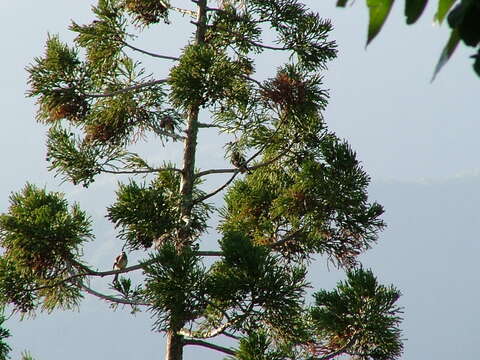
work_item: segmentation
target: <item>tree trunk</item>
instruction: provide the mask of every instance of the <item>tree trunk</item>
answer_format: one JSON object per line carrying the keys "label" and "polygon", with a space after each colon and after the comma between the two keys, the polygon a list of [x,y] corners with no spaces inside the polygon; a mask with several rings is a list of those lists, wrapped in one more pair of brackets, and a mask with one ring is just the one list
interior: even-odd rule
{"label": "tree trunk", "polygon": [[167,336],[166,351],[165,360],[183,360],[183,336],[176,334],[176,331],[170,330],[167,332]]}
{"label": "tree trunk", "polygon": [[[187,116],[187,120],[186,137],[184,142],[182,171],[180,187],[180,193],[182,198],[181,211],[181,217],[187,219],[190,217],[192,206],[192,197],[195,172],[195,163],[198,129],[198,125],[199,105],[194,105],[188,109]],[[183,351],[184,341],[182,335],[178,335],[177,331],[182,328],[184,324],[171,324],[170,328],[167,332],[167,338],[165,360],[183,360]],[[204,43],[207,19],[206,14],[207,0],[197,0],[198,12],[196,25],[195,44]],[[185,239],[181,238],[179,245],[184,246],[189,239]]]}

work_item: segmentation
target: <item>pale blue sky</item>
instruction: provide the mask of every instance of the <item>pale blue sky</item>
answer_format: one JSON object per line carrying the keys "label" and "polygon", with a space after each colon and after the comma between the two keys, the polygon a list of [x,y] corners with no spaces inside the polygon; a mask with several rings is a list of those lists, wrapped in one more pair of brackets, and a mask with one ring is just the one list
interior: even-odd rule
{"label": "pale blue sky", "polygon": [[[460,358],[464,360],[479,359],[480,324],[477,255],[480,249],[477,235],[480,171],[478,144],[479,125],[478,106],[474,106],[480,90],[480,82],[471,69],[470,49],[460,47],[432,85],[429,80],[447,34],[446,26],[440,28],[432,26],[433,2],[417,26],[405,27],[402,12],[403,1],[396,4],[382,32],[365,51],[367,13],[363,1],[357,1],[351,9],[334,8],[335,0],[321,1],[304,1],[323,17],[331,18],[335,27],[332,37],[338,43],[339,55],[325,74],[326,87],[330,89],[331,100],[325,115],[327,123],[342,137],[348,139],[372,178],[371,197],[385,206],[388,228],[380,237],[378,246],[362,257],[382,281],[396,285],[404,294],[400,302],[405,308],[405,360]],[[0,71],[1,113],[0,152],[2,159],[2,174],[0,178],[0,211],[6,210],[9,192],[18,190],[28,181],[66,192],[68,199],[78,201],[96,220],[97,242],[87,248],[86,255],[90,263],[108,269],[121,244],[114,239],[114,231],[103,221],[104,205],[111,203],[114,181],[104,177],[87,190],[62,184],[45,170],[45,128],[34,121],[34,102],[24,97],[26,86],[25,66],[42,53],[47,33],[59,33],[65,41],[74,37],[66,31],[71,19],[81,24],[91,20],[89,5],[94,1],[34,0],[0,0],[0,29],[4,36]],[[112,312],[106,304],[87,296],[79,313],[69,312],[41,315],[37,319],[20,322],[13,318],[7,322],[12,331],[13,359],[18,359],[21,351],[29,349],[37,360],[84,359],[102,359],[131,360],[163,357],[163,338],[150,331],[151,322],[147,313],[133,317],[126,311]],[[181,32],[152,31],[143,44],[153,51],[174,51]],[[321,260],[312,266],[312,281],[316,287],[331,288],[342,275],[328,269]],[[211,167],[224,161],[215,149],[217,142],[207,135],[208,143],[200,154],[200,165]],[[259,58],[258,77],[274,74],[277,63],[272,66],[272,57]],[[187,350],[187,359],[197,359],[198,354],[211,359],[209,351]],[[153,151],[148,155],[155,159],[165,157],[175,159],[177,155],[171,150],[159,154]],[[165,62],[150,62],[160,75]]]}

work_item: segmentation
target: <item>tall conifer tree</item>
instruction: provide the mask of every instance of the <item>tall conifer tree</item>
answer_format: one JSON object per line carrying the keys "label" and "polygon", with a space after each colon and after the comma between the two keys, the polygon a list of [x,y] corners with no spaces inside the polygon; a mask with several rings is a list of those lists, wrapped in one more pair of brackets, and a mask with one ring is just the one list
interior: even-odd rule
{"label": "tall conifer tree", "polygon": [[[18,312],[77,308],[85,293],[137,310],[152,312],[154,329],[167,335],[165,360],[181,360],[185,346],[203,346],[240,360],[267,359],[330,359],[347,354],[364,359],[395,359],[401,355],[399,290],[379,284],[370,270],[363,269],[356,258],[377,240],[377,234],[384,226],[381,205],[367,201],[369,179],[349,145],[329,130],[322,114],[329,98],[321,79],[328,61],[336,57],[335,43],[327,38],[333,26],[296,0],[190,0],[100,0],[93,9],[95,21],[83,25],[73,22],[70,28],[76,35],[74,46],[65,45],[56,35],[49,35],[44,54],[28,66],[30,95],[38,100],[37,120],[46,125],[49,169],[66,181],[87,187],[101,174],[130,175],[130,181],[120,183],[107,213],[125,250],[116,260],[114,270],[97,271],[81,256],[84,243],[93,239],[90,217],[76,204],[70,206],[61,194],[27,184],[21,191],[11,194],[9,210],[0,216],[0,244],[5,251],[0,259],[0,301]],[[192,33],[179,54],[164,54],[160,44],[157,53],[137,47],[135,40],[147,29],[161,33],[162,27],[176,27],[181,20],[191,25]],[[308,296],[306,274],[316,253],[347,270],[347,278],[332,291],[319,290]],[[230,164],[224,168],[201,168],[197,165],[199,133],[209,130],[230,138],[218,147]],[[156,164],[132,150],[134,144],[157,138],[165,148],[181,142],[181,162]],[[290,59],[264,79],[255,72],[255,56],[261,52],[287,53]],[[204,245],[208,221],[215,211],[221,216],[217,229],[218,251],[206,251]],[[156,78],[138,59],[150,57],[169,70],[166,78]],[[91,288],[89,278],[108,277],[113,285],[109,294]],[[223,184],[208,192],[203,184],[213,177]],[[140,263],[128,264],[129,252],[143,253]],[[219,346],[215,340],[223,335],[231,338],[232,347]],[[132,281],[131,272],[140,272],[142,281]]]}

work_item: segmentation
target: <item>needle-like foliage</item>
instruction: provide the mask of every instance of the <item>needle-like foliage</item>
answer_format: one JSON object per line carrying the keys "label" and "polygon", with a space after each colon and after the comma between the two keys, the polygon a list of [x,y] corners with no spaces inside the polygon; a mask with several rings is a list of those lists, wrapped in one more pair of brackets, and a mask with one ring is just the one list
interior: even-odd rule
{"label": "needle-like foliage", "polygon": [[[85,293],[109,302],[112,308],[128,305],[133,313],[144,310],[152,314],[152,329],[167,334],[166,360],[182,360],[184,346],[202,346],[240,360],[330,359],[347,354],[364,359],[386,360],[398,358],[402,348],[399,326],[398,290],[378,284],[372,273],[361,268],[358,256],[375,244],[384,225],[382,206],[368,198],[367,190],[370,180],[349,144],[330,130],[323,114],[330,97],[322,79],[328,62],[336,57],[335,43],[329,39],[332,23],[311,12],[299,0],[194,0],[190,2],[170,0],[100,0],[92,10],[96,18],[89,24],[72,23],[69,29],[77,35],[73,46],[63,43],[57,35],[48,35],[44,53],[28,66],[30,94],[38,103],[37,120],[47,127],[47,159],[50,169],[64,181],[87,187],[101,176],[123,176],[105,216],[117,231],[121,255],[111,254],[113,266],[102,271],[88,265],[81,252],[86,241],[92,239],[89,217],[76,205],[69,207],[62,195],[29,185],[11,196],[8,211],[0,216],[0,302],[23,314],[33,315],[37,309],[76,308]],[[162,54],[163,41],[155,42],[156,50],[140,48],[136,40],[147,29],[163,39],[162,28],[182,23],[192,27],[192,35],[179,45],[177,54]],[[347,272],[347,280],[331,292],[312,289],[306,278],[318,254]],[[269,74],[256,73],[256,57],[267,55],[272,64],[281,58],[274,54],[288,54],[288,62],[275,64]],[[109,293],[92,288],[89,279],[96,277],[111,280]],[[146,55],[166,70],[166,78],[158,78],[156,68],[148,70],[142,61]],[[158,155],[139,153],[143,141],[157,145]],[[181,151],[176,162],[159,162],[167,150]],[[226,159],[223,166],[212,168],[210,157],[220,154]],[[233,339],[231,348],[215,343],[219,335]],[[214,152],[199,155],[202,140]],[[214,135],[206,140],[198,135],[207,129]]]}

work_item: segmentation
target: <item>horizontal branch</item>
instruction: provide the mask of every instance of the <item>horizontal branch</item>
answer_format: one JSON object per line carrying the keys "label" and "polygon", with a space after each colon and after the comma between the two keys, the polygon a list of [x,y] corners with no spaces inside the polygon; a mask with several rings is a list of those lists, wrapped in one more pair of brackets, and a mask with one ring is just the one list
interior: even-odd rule
{"label": "horizontal branch", "polygon": [[228,332],[225,331],[221,334],[223,335],[230,338],[237,340],[241,339],[241,337],[239,336],[234,335]]}
{"label": "horizontal branch", "polygon": [[333,352],[320,357],[315,357],[311,359],[315,360],[329,360],[339,355],[348,351],[348,348],[352,346],[355,342],[357,338],[356,334],[355,336],[352,336],[352,337],[344,346],[337,350]]}
{"label": "horizontal branch", "polygon": [[274,249],[275,249],[287,242],[300,233],[303,230],[299,229],[286,236],[280,240],[272,244],[266,246],[273,248]]}
{"label": "horizontal branch", "polygon": [[199,128],[220,128],[220,126],[213,124],[208,124],[199,122],[198,124],[197,124]]}
{"label": "horizontal branch", "polygon": [[167,82],[169,80],[165,79],[158,79],[160,80],[155,80],[144,83],[139,84],[130,86],[128,87],[113,91],[100,94],[84,94],[86,97],[95,98],[109,97],[124,93],[129,92],[133,90],[138,90],[155,85]]}
{"label": "horizontal branch", "polygon": [[171,7],[169,8],[180,13],[183,15],[187,15],[192,17],[195,18],[197,17],[197,12],[194,12],[196,11],[181,8],[169,6]]}
{"label": "horizontal branch", "polygon": [[79,286],[85,291],[90,294],[94,296],[98,297],[104,300],[121,304],[136,306],[151,306],[151,304],[145,303],[141,303],[119,298],[112,296],[106,295],[92,289],[84,285]]}
{"label": "horizontal branch", "polygon": [[97,271],[93,270],[86,266],[76,261],[71,261],[74,265],[84,270],[84,274],[80,274],[74,275],[74,277],[83,276],[93,276],[102,277],[124,273],[125,273],[137,270],[142,269],[146,266],[154,263],[157,259],[153,259],[146,262],[137,264],[120,270]]}
{"label": "horizontal branch", "polygon": [[235,168],[235,172],[227,182],[210,193],[198,198],[193,200],[193,204],[197,204],[204,201],[209,198],[215,195],[227,187],[234,179],[238,174],[240,170],[236,169]]}
{"label": "horizontal branch", "polygon": [[218,327],[211,330],[207,332],[196,331],[192,331],[184,328],[179,331],[178,334],[181,335],[188,337],[195,338],[201,338],[203,339],[216,337],[218,335],[224,332],[227,328],[233,324],[233,322],[229,321],[227,321]]}
{"label": "horizontal branch", "polygon": [[240,172],[238,168],[226,168],[222,169],[211,169],[203,171],[200,172],[195,175],[197,178],[208,175],[213,174],[233,173],[237,173]]}
{"label": "horizontal branch", "polygon": [[169,132],[165,130],[159,129],[161,128],[152,127],[152,129],[157,135],[161,135],[169,137],[175,140],[177,140],[182,141],[186,139],[184,136],[178,135],[172,132]]}
{"label": "horizontal branch", "polygon": [[194,253],[196,254],[194,255],[199,256],[222,256],[224,255],[223,252],[219,251],[198,251]]}
{"label": "horizontal branch", "polygon": [[112,174],[142,174],[155,173],[159,173],[165,171],[171,171],[180,172],[183,170],[176,168],[172,167],[168,167],[166,168],[155,168],[143,170],[102,170],[102,172]]}
{"label": "horizontal branch", "polygon": [[234,350],[221,346],[201,340],[193,339],[185,339],[184,341],[184,345],[195,345],[204,347],[224,353],[230,355],[234,356],[236,353]]}
{"label": "horizontal branch", "polygon": [[125,46],[133,50],[152,57],[170,60],[177,61],[180,59],[177,57],[162,55],[150,52],[136,47],[122,40],[121,39],[121,43]]}

